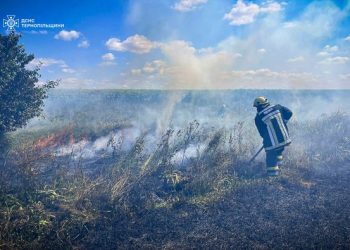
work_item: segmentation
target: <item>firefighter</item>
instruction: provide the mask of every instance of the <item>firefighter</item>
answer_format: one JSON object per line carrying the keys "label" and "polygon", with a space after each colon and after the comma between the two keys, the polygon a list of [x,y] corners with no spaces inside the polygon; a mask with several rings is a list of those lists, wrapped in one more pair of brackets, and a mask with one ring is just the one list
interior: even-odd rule
{"label": "firefighter", "polygon": [[275,176],[279,175],[280,165],[283,159],[283,153],[285,146],[288,146],[291,142],[288,130],[287,124],[288,120],[292,117],[292,111],[285,107],[281,105],[271,105],[267,98],[260,96],[255,99],[253,106],[257,108],[257,114],[255,118],[255,123],[257,128],[260,135],[263,139],[263,144],[266,154],[266,164],[267,172],[268,176]]}

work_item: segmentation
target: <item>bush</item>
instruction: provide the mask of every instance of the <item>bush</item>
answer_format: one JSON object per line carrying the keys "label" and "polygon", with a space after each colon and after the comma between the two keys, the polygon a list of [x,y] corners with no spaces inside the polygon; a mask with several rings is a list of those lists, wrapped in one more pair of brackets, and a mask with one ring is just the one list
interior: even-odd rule
{"label": "bush", "polygon": [[34,58],[34,56],[26,53],[23,45],[18,44],[20,36],[12,32],[6,36],[0,34],[0,98],[1,102],[0,109],[0,139],[4,133],[15,130],[26,125],[28,120],[41,114],[43,105],[43,101],[47,96],[48,89],[55,87],[58,83],[54,81],[50,81],[42,86],[38,86],[38,83],[40,76],[38,67],[32,70],[27,67]]}

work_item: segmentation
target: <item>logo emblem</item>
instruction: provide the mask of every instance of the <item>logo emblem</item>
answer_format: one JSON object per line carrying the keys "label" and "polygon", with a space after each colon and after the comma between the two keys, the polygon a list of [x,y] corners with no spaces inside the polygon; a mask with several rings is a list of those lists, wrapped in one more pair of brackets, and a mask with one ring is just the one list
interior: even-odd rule
{"label": "logo emblem", "polygon": [[7,31],[14,31],[15,29],[15,27],[19,27],[19,19],[15,19],[15,15],[7,15],[7,20],[5,19],[3,19],[3,27],[7,27]]}

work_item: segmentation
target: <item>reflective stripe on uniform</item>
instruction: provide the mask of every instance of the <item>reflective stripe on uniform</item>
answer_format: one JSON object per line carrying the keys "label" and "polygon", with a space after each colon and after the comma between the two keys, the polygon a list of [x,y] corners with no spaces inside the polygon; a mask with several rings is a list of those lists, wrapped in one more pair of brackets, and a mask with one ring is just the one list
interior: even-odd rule
{"label": "reflective stripe on uniform", "polygon": [[269,150],[284,146],[290,143],[291,141],[280,111],[278,110],[269,110],[275,106],[271,106],[273,107],[268,107],[261,111],[259,114],[263,113],[267,113],[266,115],[261,118],[261,119],[266,125],[270,141],[271,141],[271,146],[264,148],[267,150]]}
{"label": "reflective stripe on uniform", "polygon": [[275,112],[270,113],[262,118],[263,123],[264,122],[272,116],[276,115],[277,114],[281,112],[278,110],[273,111]]}
{"label": "reflective stripe on uniform", "polygon": [[278,143],[283,143],[286,139],[286,135],[284,134],[282,126],[279,121],[280,120],[280,116],[276,115],[270,119],[271,123],[272,127],[273,126]]}
{"label": "reflective stripe on uniform", "polygon": [[279,167],[277,166],[273,167],[267,167],[267,171],[278,171],[279,169]]}
{"label": "reflective stripe on uniform", "polygon": [[281,114],[279,114],[279,118],[278,121],[282,130],[282,131],[284,134],[286,139],[289,138],[289,135],[283,120]]}
{"label": "reflective stripe on uniform", "polygon": [[274,132],[268,124],[267,127],[267,128],[270,139],[272,146],[270,147],[274,147],[276,146],[276,142]]}
{"label": "reflective stripe on uniform", "polygon": [[259,112],[258,115],[262,114],[263,113],[269,109],[273,108],[274,107],[276,106],[274,105],[270,106],[268,106]]}

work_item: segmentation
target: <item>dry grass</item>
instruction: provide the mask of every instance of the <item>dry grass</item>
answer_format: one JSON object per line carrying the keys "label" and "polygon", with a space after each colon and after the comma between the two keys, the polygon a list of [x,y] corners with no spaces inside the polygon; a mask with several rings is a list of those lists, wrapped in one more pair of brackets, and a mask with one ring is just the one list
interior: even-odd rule
{"label": "dry grass", "polygon": [[[249,135],[253,131],[242,123],[237,123],[234,129],[204,129],[195,120],[181,131],[167,130],[153,151],[145,150],[146,134],[141,135],[128,151],[122,151],[117,142],[113,142],[113,152],[102,156],[94,164],[94,169],[84,161],[69,156],[57,157],[54,152],[31,144],[13,148],[1,159],[0,224],[0,249],[92,249],[141,248],[145,249],[240,248],[350,248],[350,198],[349,194],[350,166],[349,117],[338,113],[311,123],[295,123],[290,126],[295,141],[287,151],[282,176],[275,178],[264,178],[264,163],[247,164],[249,158],[254,152],[254,142]],[[189,156],[188,151],[194,149],[196,153]]]}

